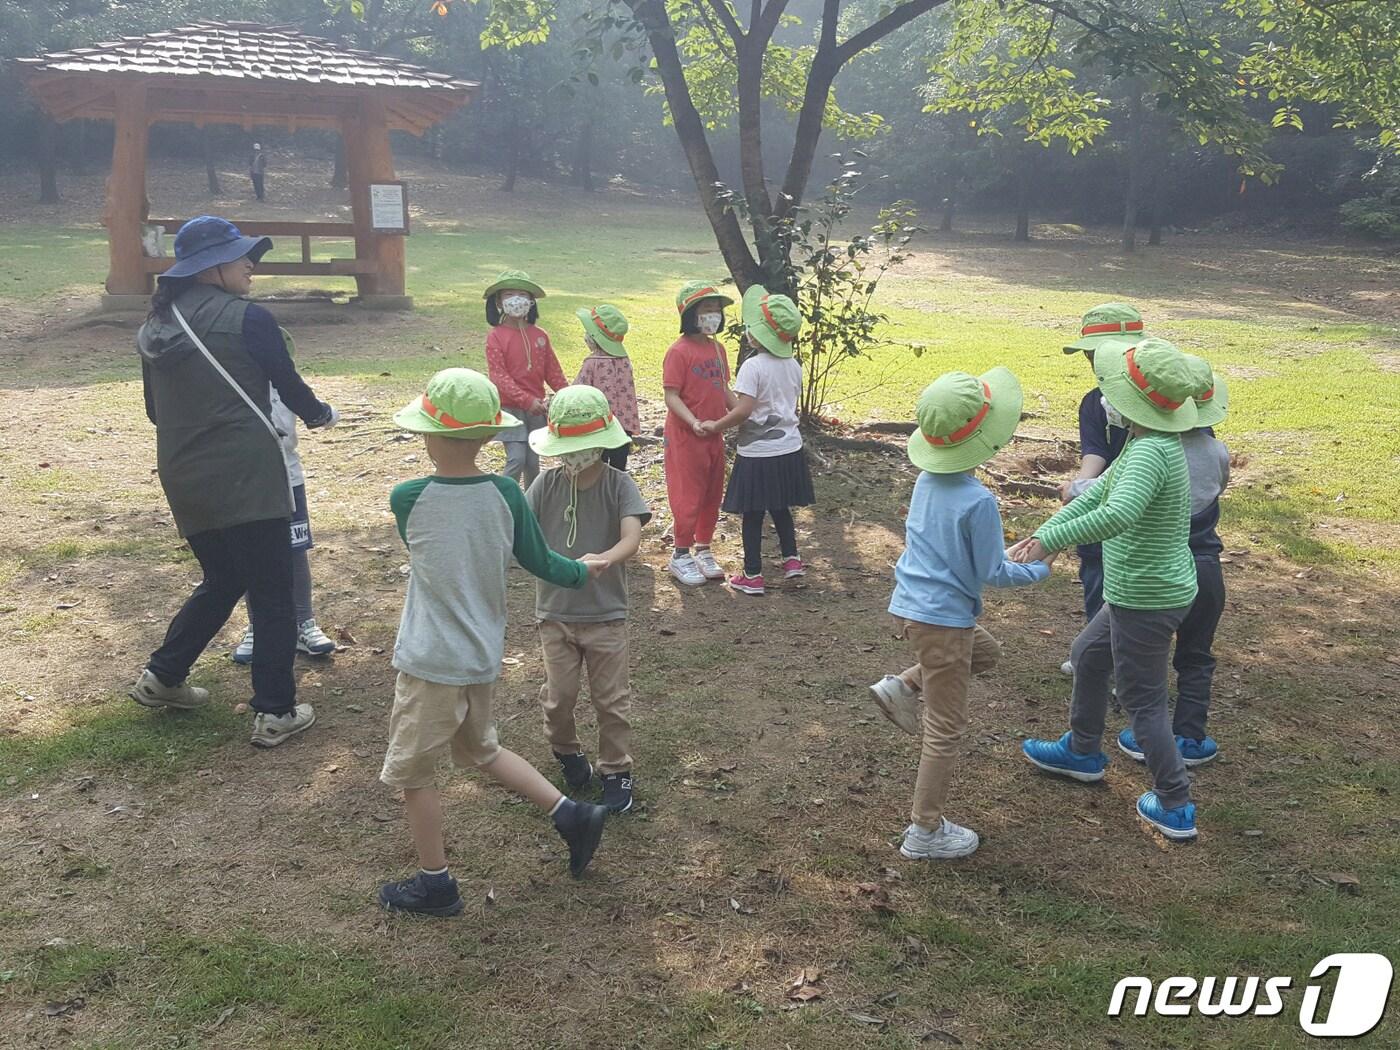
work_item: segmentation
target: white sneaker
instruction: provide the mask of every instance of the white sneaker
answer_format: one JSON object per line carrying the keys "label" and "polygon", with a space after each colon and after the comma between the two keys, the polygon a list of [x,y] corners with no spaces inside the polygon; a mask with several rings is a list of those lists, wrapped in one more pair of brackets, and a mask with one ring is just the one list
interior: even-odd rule
{"label": "white sneaker", "polygon": [[148,667],[128,691],[128,695],[139,704],[151,708],[169,708],[183,710],[198,708],[207,704],[209,695],[206,689],[192,686],[186,681],[174,686],[166,686]]}
{"label": "white sneaker", "polygon": [[673,555],[668,564],[668,568],[672,576],[684,586],[693,587],[700,587],[706,582],[706,578],[697,563],[695,558],[689,554],[679,555]]}
{"label": "white sneaker", "polygon": [[277,746],[291,737],[300,733],[311,727],[317,718],[311,704],[296,704],[292,712],[285,715],[274,715],[266,713],[258,713],[255,717],[251,743],[255,746],[266,748]]}
{"label": "white sneaker", "polygon": [[870,694],[885,716],[900,729],[911,735],[922,736],[922,712],[920,695],[898,676],[887,675],[869,687]]}
{"label": "white sneaker", "polygon": [[725,578],[725,572],[718,564],[710,548],[698,548],[694,554],[694,561],[706,580],[721,580]]}
{"label": "white sneaker", "polygon": [[246,630],[244,636],[231,655],[232,660],[237,663],[246,665],[252,662],[254,651],[254,632],[251,624]]}
{"label": "white sneaker", "polygon": [[314,618],[299,623],[297,646],[298,651],[312,655],[322,656],[334,653],[338,645],[322,632]]}
{"label": "white sneaker", "polygon": [[1074,668],[1072,662],[1067,659],[1060,665],[1060,670],[1063,675],[1072,677],[1074,673]]}
{"label": "white sneaker", "polygon": [[900,849],[901,855],[907,859],[920,860],[938,860],[962,858],[970,855],[978,849],[979,839],[974,831],[951,822],[945,817],[936,831],[930,832],[913,823],[907,828]]}

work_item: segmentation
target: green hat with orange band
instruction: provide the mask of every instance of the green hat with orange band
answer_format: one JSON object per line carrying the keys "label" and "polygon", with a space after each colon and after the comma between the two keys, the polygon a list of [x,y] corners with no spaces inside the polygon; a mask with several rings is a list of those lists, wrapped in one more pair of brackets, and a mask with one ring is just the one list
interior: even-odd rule
{"label": "green hat with orange band", "polygon": [[720,300],[723,305],[729,306],[734,304],[733,298],[719,291],[715,285],[709,282],[701,281],[690,281],[683,285],[676,296],[676,305],[678,313],[682,315],[692,306],[701,301],[708,298],[714,298]]}
{"label": "green hat with orange band", "polygon": [[742,317],[746,330],[767,351],[777,357],[790,358],[794,356],[795,342],[802,323],[801,315],[793,301],[786,295],[770,293],[760,285],[753,285],[745,292],[742,303]]}
{"label": "green hat with orange band", "polygon": [[490,299],[500,291],[509,290],[514,290],[526,292],[536,299],[543,299],[546,294],[540,285],[533,281],[529,274],[523,270],[513,269],[508,269],[499,274],[495,281],[486,288],[483,294],[483,299]]}
{"label": "green hat with orange band", "polygon": [[539,455],[554,456],[590,449],[613,449],[630,443],[631,439],[613,414],[606,397],[600,390],[588,385],[571,385],[557,392],[550,401],[547,426],[531,431],[528,440],[531,449]]}
{"label": "green hat with orange band", "polygon": [[908,453],[912,462],[923,471],[940,474],[957,473],[970,470],[991,458],[1010,441],[1020,420],[1023,396],[1019,381],[1009,369],[999,366],[977,377],[961,371],[945,373],[924,389],[915,409],[919,427],[909,438]]}
{"label": "green hat with orange band", "polygon": [[582,324],[586,335],[600,348],[610,355],[616,357],[626,357],[628,354],[623,342],[629,329],[629,322],[618,308],[609,304],[600,304],[594,307],[577,309],[576,315]]}
{"label": "green hat with orange band", "polygon": [[1149,336],[1134,345],[1108,345],[1096,351],[1094,367],[1101,392],[1110,405],[1131,422],[1152,430],[1182,434],[1199,426],[1195,397],[1209,388],[1201,373],[1191,364],[1191,358],[1166,340]]}
{"label": "green hat with orange band", "polygon": [[1213,370],[1204,359],[1191,355],[1187,355],[1189,364],[1198,380],[1198,389],[1193,395],[1197,411],[1196,427],[1212,427],[1223,421],[1228,414],[1229,400],[1228,388],[1223,376]]}
{"label": "green hat with orange band", "polygon": [[1144,328],[1142,317],[1137,309],[1124,303],[1110,302],[1094,307],[1082,316],[1079,339],[1063,348],[1064,353],[1069,354],[1085,351],[1096,351],[1106,345],[1130,343],[1142,339]]}
{"label": "green hat with orange band", "polygon": [[500,430],[518,425],[520,421],[509,413],[502,410],[497,389],[487,376],[467,368],[450,368],[438,372],[429,380],[425,393],[395,414],[393,420],[402,429],[415,433],[465,439],[484,439],[493,436]]}

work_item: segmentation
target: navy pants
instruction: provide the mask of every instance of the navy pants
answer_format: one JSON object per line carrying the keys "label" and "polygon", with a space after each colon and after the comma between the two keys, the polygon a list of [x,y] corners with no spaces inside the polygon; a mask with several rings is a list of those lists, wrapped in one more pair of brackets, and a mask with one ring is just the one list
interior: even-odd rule
{"label": "navy pants", "polygon": [[1177,676],[1177,697],[1173,725],[1174,734],[1196,740],[1204,739],[1216,660],[1212,652],[1213,640],[1224,609],[1225,589],[1219,554],[1196,555],[1195,561],[1198,589],[1197,597],[1177,631],[1173,663]]}
{"label": "navy pants", "polygon": [[238,601],[247,595],[249,616],[257,640],[250,674],[254,693],[250,706],[256,711],[284,716],[293,709],[295,701],[294,665],[297,634],[293,596],[292,555],[288,517],[258,521],[199,533],[186,538],[205,576],[170,623],[164,642],[151,656],[147,666],[163,684],[172,686],[184,681],[196,660],[228,620]]}
{"label": "navy pants", "polygon": [[1096,616],[1103,605],[1103,590],[1104,572],[1100,545],[1077,547],[1080,561],[1080,578],[1083,588],[1083,603],[1086,625]]}

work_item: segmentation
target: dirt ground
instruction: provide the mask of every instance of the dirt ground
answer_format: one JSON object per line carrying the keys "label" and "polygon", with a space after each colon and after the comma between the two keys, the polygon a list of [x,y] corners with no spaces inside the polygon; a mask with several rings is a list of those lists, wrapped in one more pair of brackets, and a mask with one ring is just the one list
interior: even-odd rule
{"label": "dirt ground", "polygon": [[[870,706],[864,686],[909,660],[884,617],[913,471],[896,436],[851,433],[870,447],[815,441],[818,505],[799,517],[799,539],[812,573],[753,600],[716,585],[685,593],[667,577],[661,523],[650,525],[631,575],[638,812],[613,822],[590,877],[570,884],[548,822],[473,774],[448,780],[449,849],[469,906],[458,923],[397,922],[370,906],[377,882],[412,869],[399,799],[378,783],[406,559],[384,504],[390,483],[423,471],[422,450],[384,430],[385,414],[402,400],[403,380],[325,376],[317,390],[348,411],[342,430],[303,441],[317,547],[312,556],[320,621],[345,644],[330,660],[298,660],[299,687],[320,718],[310,734],[268,754],[246,746],[246,722],[227,711],[248,697],[245,677],[225,657],[243,628],[238,616],[195,671],[224,713],[182,736],[178,716],[127,712],[122,694],[198,572],[176,537],[154,474],[154,444],[126,364],[132,331],[114,324],[58,326],[11,304],[0,349],[0,435],[7,463],[0,554],[0,734],[27,740],[99,717],[160,723],[171,740],[167,770],[143,756],[132,770],[95,739],[36,777],[13,768],[0,811],[0,926],[20,963],[54,941],[128,947],[127,962],[80,986],[86,1007],[51,1018],[42,991],[0,987],[0,1046],[34,1048],[169,1039],[172,1045],[275,1046],[254,1003],[184,1036],[159,1019],[163,980],[151,946],[174,934],[212,943],[234,930],[376,958],[466,996],[473,1017],[453,1046],[1177,1046],[1149,1029],[1129,1043],[1071,1027],[1084,1011],[1058,1001],[1048,978],[1041,1003],[951,976],[976,967],[977,944],[938,934],[938,921],[977,929],[1010,972],[1088,957],[1090,932],[1074,915],[1139,916],[1114,950],[1151,954],[1154,924],[1171,908],[1189,908],[1233,934],[1289,924],[1291,908],[1339,893],[1329,873],[1357,870],[1365,882],[1400,827],[1390,790],[1400,712],[1394,580],[1293,564],[1225,524],[1228,599],[1212,728],[1226,756],[1196,775],[1203,833],[1196,847],[1171,849],[1139,828],[1130,807],[1145,777],[1119,755],[1106,786],[1084,790],[1044,780],[1020,758],[1021,738],[1062,732],[1068,686],[1057,670],[1082,619],[1072,559],[1062,560],[1049,586],[990,596],[984,624],[1004,642],[1004,666],[973,689],[973,721],[950,815],[980,831],[984,847],[966,863],[937,869],[900,863],[892,845],[904,824],[917,749]],[[1380,322],[1400,317],[1394,262],[1380,253],[1185,237],[1176,248],[1185,267],[1253,266],[1241,282]],[[532,628],[533,582],[516,570],[498,716],[503,741],[549,770],[535,697],[542,670]],[[1035,425],[996,462],[1009,529],[1024,532],[1051,509],[1014,483],[1058,481],[1072,451]],[[1092,248],[1049,232],[1042,249],[1008,258],[986,232],[956,238],[936,265],[971,273],[997,266],[1054,268]],[[314,362],[345,334],[311,314],[298,323],[298,350]],[[665,511],[658,443],[638,450],[634,472],[658,511]],[[397,316],[366,321],[377,343],[436,322]],[[815,1002],[795,1010],[789,982],[806,967],[821,969]],[[725,520],[715,548],[729,566],[738,563],[737,526]],[[756,1020],[734,1020],[718,1002],[756,1003]],[[456,208],[489,183],[454,180]],[[1043,901],[1075,902],[1060,918],[1035,911]],[[20,216],[13,191],[0,198],[0,219]],[[308,1023],[279,1045],[314,1044]]]}

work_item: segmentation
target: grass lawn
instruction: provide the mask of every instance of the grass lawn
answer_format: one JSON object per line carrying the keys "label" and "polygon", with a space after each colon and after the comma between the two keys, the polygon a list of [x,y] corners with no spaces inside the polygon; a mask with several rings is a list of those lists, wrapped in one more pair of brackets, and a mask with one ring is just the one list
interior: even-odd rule
{"label": "grass lawn", "polygon": [[[973,721],[950,815],[982,833],[983,849],[959,865],[912,866],[896,856],[918,746],[885,723],[864,696],[866,683],[908,661],[882,617],[913,472],[901,452],[822,447],[817,506],[798,521],[811,576],[751,601],[717,588],[677,593],[655,527],[630,575],[639,811],[613,822],[590,877],[571,883],[545,820],[473,774],[445,778],[450,852],[469,906],[456,922],[395,921],[372,908],[373,887],[412,868],[398,798],[378,784],[405,559],[384,505],[389,484],[424,471],[420,446],[394,436],[386,419],[438,367],[483,361],[479,290],[505,265],[528,269],[549,291],[542,318],[571,374],[583,355],[573,309],[603,299],[622,307],[648,421],[658,422],[660,357],[675,335],[674,290],[683,279],[722,275],[709,236],[687,210],[600,196],[586,220],[579,204],[519,195],[507,210],[444,202],[413,226],[410,316],[292,319],[304,372],[347,416],[340,431],[305,438],[320,622],[353,640],[332,661],[299,664],[299,689],[319,710],[311,735],[268,754],[247,747],[246,675],[224,656],[242,629],[241,611],[193,672],[215,703],[190,717],[155,716],[123,695],[196,573],[164,512],[129,328],[72,323],[74,299],[100,285],[105,250],[98,231],[11,221],[0,232],[0,636],[0,1041],[1,1047],[596,1047],[679,1050],[1303,1047],[1297,1014],[1310,967],[1334,951],[1393,951],[1400,934],[1397,566],[1400,441],[1384,407],[1400,401],[1396,331],[1364,313],[1298,297],[1263,261],[1270,247],[1196,240],[1126,260],[1082,243],[1050,240],[1022,250],[978,234],[933,241],[881,290],[899,343],[852,370],[833,413],[845,421],[909,419],[916,392],[943,369],[1011,365],[1026,386],[1029,436],[996,462],[1013,479],[1053,475],[1090,373],[1060,351],[1085,307],[1114,296],[1138,303],[1152,330],[1212,359],[1231,380],[1232,416],[1220,432],[1240,459],[1223,514],[1228,594],[1212,723],[1223,758],[1196,773],[1202,840],[1175,849],[1141,831],[1130,811],[1145,775],[1116,751],[1103,786],[1049,782],[1019,758],[1022,738],[1062,732],[1068,683],[1056,671],[1080,622],[1072,563],[1041,588],[989,595],[984,622],[1005,644],[1003,664],[973,691]],[[1292,976],[1282,1015],[1268,1018],[1107,1018],[1114,983],[1130,975]],[[506,744],[553,772],[539,726],[532,583],[515,573],[497,718]],[[660,449],[642,447],[633,473],[657,509],[665,509]],[[1023,532],[1051,511],[1044,501],[1005,495],[1008,527]],[[1357,1045],[1396,1046],[1394,1016]],[[1344,286],[1361,259],[1340,254],[1328,280]],[[732,562],[738,531],[726,522],[716,548]]]}

